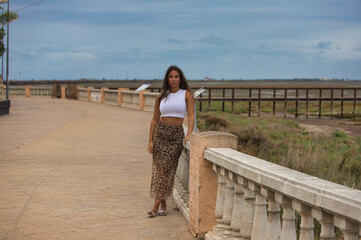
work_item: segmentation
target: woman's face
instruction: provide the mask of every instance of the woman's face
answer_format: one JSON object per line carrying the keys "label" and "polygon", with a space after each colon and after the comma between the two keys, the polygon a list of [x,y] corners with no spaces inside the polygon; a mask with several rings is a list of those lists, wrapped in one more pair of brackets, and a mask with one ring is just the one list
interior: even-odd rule
{"label": "woman's face", "polygon": [[180,77],[178,72],[174,70],[172,71],[171,71],[168,77],[168,82],[172,89],[173,88],[179,88],[180,81]]}

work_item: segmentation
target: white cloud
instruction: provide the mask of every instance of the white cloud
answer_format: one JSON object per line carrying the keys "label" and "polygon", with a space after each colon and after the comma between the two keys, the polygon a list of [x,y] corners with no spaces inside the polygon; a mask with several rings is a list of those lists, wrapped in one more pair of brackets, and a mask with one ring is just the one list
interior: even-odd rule
{"label": "white cloud", "polygon": [[69,59],[74,60],[90,60],[95,59],[95,57],[92,53],[82,52],[48,52],[50,53],[46,53],[47,57],[54,60],[65,60]]}

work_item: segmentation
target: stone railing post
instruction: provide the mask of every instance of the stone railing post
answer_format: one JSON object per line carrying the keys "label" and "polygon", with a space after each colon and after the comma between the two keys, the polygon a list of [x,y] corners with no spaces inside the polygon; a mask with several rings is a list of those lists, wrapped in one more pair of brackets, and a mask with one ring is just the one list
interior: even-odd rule
{"label": "stone railing post", "polygon": [[66,98],[66,87],[62,86],[61,89],[61,98],[64,99]]}
{"label": "stone railing post", "polygon": [[322,240],[334,240],[335,236],[335,230],[333,215],[326,213],[321,210],[317,209],[312,209],[311,212],[312,216],[318,220],[321,225],[321,229],[320,238]]}
{"label": "stone railing post", "polygon": [[235,185],[232,179],[230,179],[227,175],[226,180],[226,184],[225,199],[223,215],[223,221],[225,225],[225,230],[222,234],[226,237],[230,237],[234,234],[233,233],[231,225],[232,215],[233,209],[234,195],[234,191]]}
{"label": "stone railing post", "polygon": [[210,231],[216,224],[216,218],[214,214],[215,210],[217,191],[217,174],[212,169],[213,164],[204,159],[204,150],[208,147],[226,147],[236,149],[237,147],[237,136],[228,133],[218,132],[213,132],[201,132],[193,133],[190,141],[191,145],[190,150],[190,162],[189,195],[190,199],[189,203],[190,223],[190,230],[193,235],[199,238],[204,237],[206,231]]}
{"label": "stone railing post", "polygon": [[311,214],[311,208],[297,201],[293,201],[292,203],[293,209],[294,209],[299,213],[301,217],[300,232],[300,236],[299,240],[313,240],[314,238],[314,230],[313,218]]}
{"label": "stone railing post", "polygon": [[252,233],[254,214],[254,202],[255,198],[254,193],[249,187],[249,181],[244,178],[239,176],[238,179],[239,184],[240,184],[244,187],[245,193],[245,200],[243,206],[241,222],[240,235],[243,240],[247,240],[251,239]]}
{"label": "stone railing post", "polygon": [[77,98],[75,99],[80,100],[80,96],[79,89],[81,87],[77,86],[76,87],[76,96]]}
{"label": "stone railing post", "polygon": [[297,240],[296,236],[295,219],[295,213],[293,208],[292,207],[292,200],[282,195],[276,193],[275,196],[276,201],[280,203],[282,206],[283,210],[282,221],[283,219],[281,234],[280,240]]}
{"label": "stone railing post", "polygon": [[141,90],[139,93],[139,109],[142,110],[145,108],[145,99],[144,95],[143,95],[146,90]]}
{"label": "stone railing post", "polygon": [[122,91],[127,91],[130,89],[128,88],[118,88],[118,106],[121,106],[123,102]]}
{"label": "stone railing post", "polygon": [[235,184],[234,197],[233,209],[232,216],[231,225],[233,232],[233,237],[237,239],[241,237],[240,232],[241,224],[242,212],[244,204],[244,190],[243,186],[238,183],[238,176],[233,174],[231,171],[230,176],[233,180]]}
{"label": "stone railing post", "polygon": [[344,235],[344,240],[359,240],[359,230],[360,226],[357,224],[346,219],[341,217],[335,216],[334,217],[334,222],[336,226],[340,228]]}
{"label": "stone railing post", "polygon": [[280,238],[281,231],[280,216],[280,210],[279,203],[275,201],[275,199],[274,192],[264,188],[261,188],[261,191],[262,195],[266,197],[268,201],[268,214],[267,219],[266,236],[266,240],[279,240]]}
{"label": "stone railing post", "polygon": [[87,90],[87,102],[90,102],[91,98],[91,91],[93,88],[92,87],[88,87]]}
{"label": "stone railing post", "polygon": [[218,181],[217,196],[216,200],[215,213],[217,224],[213,229],[214,231],[217,235],[221,235],[222,233],[225,229],[225,225],[223,221],[223,216],[225,199],[226,185],[226,181],[225,172],[224,168],[220,168],[215,165],[213,165],[214,172],[215,171],[218,175]]}
{"label": "stone railing post", "polygon": [[250,181],[249,187],[250,185],[250,189],[254,191],[256,195],[255,208],[255,209],[252,232],[252,240],[265,240],[266,238],[266,230],[265,226],[267,226],[267,206],[266,199],[261,193],[261,187],[251,182]]}
{"label": "stone railing post", "polygon": [[25,89],[25,97],[30,97],[31,95],[31,91],[30,86],[26,86]]}
{"label": "stone railing post", "polygon": [[108,90],[108,88],[102,87],[101,90],[101,98],[100,103],[102,103],[103,104],[105,100],[105,94],[106,96],[105,90]]}

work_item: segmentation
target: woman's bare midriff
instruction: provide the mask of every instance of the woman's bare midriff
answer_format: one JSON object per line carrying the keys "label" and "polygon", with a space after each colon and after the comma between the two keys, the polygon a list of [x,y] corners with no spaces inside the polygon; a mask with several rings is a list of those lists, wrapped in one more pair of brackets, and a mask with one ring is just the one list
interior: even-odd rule
{"label": "woman's bare midriff", "polygon": [[160,122],[162,122],[166,124],[179,126],[183,124],[183,120],[184,120],[183,118],[173,117],[161,117],[160,120]]}

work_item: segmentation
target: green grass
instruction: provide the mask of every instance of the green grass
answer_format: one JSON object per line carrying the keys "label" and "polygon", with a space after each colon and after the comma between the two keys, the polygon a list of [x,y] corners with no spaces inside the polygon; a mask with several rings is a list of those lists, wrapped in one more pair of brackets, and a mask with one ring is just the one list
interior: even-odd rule
{"label": "green grass", "polygon": [[316,134],[307,132],[292,120],[272,118],[253,118],[243,117],[233,114],[218,112],[211,112],[209,113],[198,113],[197,127],[202,131],[208,130],[221,131],[225,131],[233,134],[238,137],[238,150],[257,157],[304,173],[347,186],[361,190],[361,137],[351,137],[341,131],[335,131],[329,134]]}

